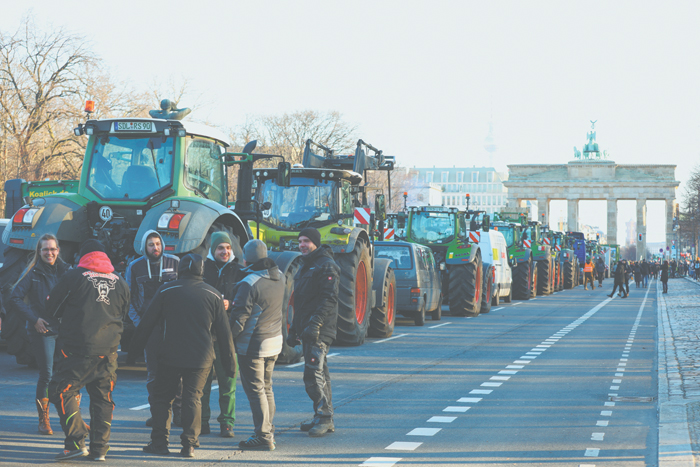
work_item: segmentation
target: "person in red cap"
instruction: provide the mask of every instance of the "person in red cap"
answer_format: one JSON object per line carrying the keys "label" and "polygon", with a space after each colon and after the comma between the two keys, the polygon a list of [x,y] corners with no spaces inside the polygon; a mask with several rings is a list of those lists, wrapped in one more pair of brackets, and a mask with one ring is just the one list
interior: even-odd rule
{"label": "person in red cap", "polygon": [[[117,274],[101,243],[93,238],[82,243],[80,250],[81,258],[77,267],[64,274],[48,295],[46,308],[49,315],[60,320],[58,335],[61,351],[61,355],[49,386],[49,399],[55,406],[59,415],[61,426],[65,434],[64,451],[56,456],[56,460],[67,460],[88,455],[94,460],[103,460],[109,448],[109,442],[114,405],[112,395],[116,381],[117,351],[123,329],[123,320],[129,311],[130,293],[126,282]],[[77,397],[82,387],[86,387],[90,400],[91,425],[90,430],[90,452],[85,446],[85,439],[89,429],[82,419]]]}

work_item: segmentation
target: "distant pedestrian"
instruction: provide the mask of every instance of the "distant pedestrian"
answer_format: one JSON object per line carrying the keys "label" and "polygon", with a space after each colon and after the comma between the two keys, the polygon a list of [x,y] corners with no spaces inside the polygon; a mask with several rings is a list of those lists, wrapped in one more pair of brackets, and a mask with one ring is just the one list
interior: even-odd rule
{"label": "distant pedestrian", "polygon": [[131,351],[139,351],[146,343],[157,323],[162,323],[158,365],[152,396],[151,410],[153,421],[150,443],[143,448],[144,452],[163,455],[170,454],[168,449],[170,429],[171,406],[177,392],[180,379],[182,379],[182,412],[181,457],[194,457],[194,448],[198,446],[201,426],[201,404],[202,391],[214,359],[212,333],[216,335],[220,348],[221,363],[227,376],[232,377],[234,373],[234,352],[230,328],[227,320],[221,295],[216,289],[203,282],[204,264],[202,257],[196,254],[187,254],[179,263],[178,280],[163,285],[156,293],[135,332]]}
{"label": "distant pedestrian", "polygon": [[38,430],[40,434],[49,435],[53,434],[49,418],[49,410],[48,387],[53,373],[54,357],[59,326],[59,320],[49,315],[46,309],[46,300],[51,290],[59,280],[70,268],[59,256],[60,251],[57,238],[52,234],[44,234],[37,243],[34,254],[27,267],[14,286],[8,306],[12,306],[17,310],[22,312],[27,320],[27,329],[32,348],[39,368],[39,377],[36,389],[36,405],[39,417]]}
{"label": "distant pedestrian", "polygon": [[595,265],[595,273],[597,276],[599,287],[602,287],[603,282],[605,273],[606,266],[603,257],[598,257],[598,258]]}
{"label": "distant pedestrian", "polygon": [[80,250],[81,258],[77,267],[65,273],[58,281],[49,296],[46,309],[49,316],[60,319],[58,339],[63,358],[58,361],[49,388],[49,398],[56,407],[65,434],[64,451],[56,456],[56,460],[66,460],[89,455],[85,445],[88,428],[82,419],[77,396],[84,385],[90,397],[90,444],[89,457],[96,461],[104,460],[108,450],[114,406],[112,395],[117,377],[117,351],[123,329],[123,321],[128,313],[130,297],[129,289],[125,281],[116,274],[102,244],[96,240],[90,239],[82,243]]}
{"label": "distant pedestrian", "polygon": [[649,276],[651,272],[650,266],[648,262],[647,262],[645,258],[641,263],[641,268],[643,283],[644,288],[647,288],[649,279]]}
{"label": "distant pedestrian", "polygon": [[302,423],[300,429],[313,437],[319,437],[335,430],[333,412],[331,383],[327,360],[328,349],[336,336],[338,315],[337,310],[340,269],[334,260],[331,248],[327,245],[321,245],[321,233],[316,228],[305,228],[298,234],[299,245],[302,255],[303,265],[295,275],[295,312],[292,326],[289,331],[287,342],[292,347],[297,346],[301,337],[305,363],[303,379],[307,393],[313,402],[314,418],[310,423]]}
{"label": "distant pedestrian", "polygon": [[618,262],[614,272],[614,287],[612,292],[608,296],[612,298],[615,293],[619,288],[621,294],[625,293],[623,298],[628,297],[624,287],[624,278],[626,274],[624,262],[621,260]]}
{"label": "distant pedestrian", "polygon": [[633,272],[634,278],[636,285],[637,288],[640,288],[641,285],[643,285],[642,272],[641,266],[639,262],[635,262],[633,266]]}
{"label": "distant pedestrian", "polygon": [[626,291],[626,295],[629,295],[629,282],[633,275],[633,270],[630,264],[628,264],[626,260],[623,260],[623,261],[625,265],[625,269],[624,284]]}
{"label": "distant pedestrian", "polygon": [[283,347],[282,327],[283,317],[283,301],[285,290],[285,277],[272,259],[268,258],[266,245],[259,240],[251,240],[244,246],[244,255],[247,268],[243,270],[248,275],[238,285],[233,304],[230,321],[240,366],[241,382],[250,404],[254,426],[254,435],[247,440],[239,443],[240,448],[246,450],[274,450],[274,417],[276,408],[272,384],[272,375],[276,359]]}
{"label": "distant pedestrian", "polygon": [[664,261],[660,268],[661,270],[661,274],[660,281],[662,282],[663,288],[663,292],[661,293],[668,293],[668,289],[669,269],[669,263],[668,261]]}
{"label": "distant pedestrian", "polygon": [[594,278],[593,277],[595,267],[590,257],[588,257],[585,264],[583,268],[584,272],[584,290],[588,290],[587,284],[590,282],[592,290],[595,290]]}

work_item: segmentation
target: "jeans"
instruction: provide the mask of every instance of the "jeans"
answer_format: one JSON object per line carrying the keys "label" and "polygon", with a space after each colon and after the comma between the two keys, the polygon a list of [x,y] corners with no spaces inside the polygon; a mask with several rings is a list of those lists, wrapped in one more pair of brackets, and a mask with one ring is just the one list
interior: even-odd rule
{"label": "jeans", "polygon": [[332,419],[333,415],[332,396],[331,382],[326,357],[329,349],[329,345],[320,341],[318,342],[303,342],[303,350],[305,362],[303,378],[306,391],[313,403],[315,418],[320,420],[327,419]]}
{"label": "jeans", "polygon": [[[219,387],[219,402],[220,414],[217,418],[219,424],[233,427],[235,423],[236,383],[236,377],[229,378],[221,364],[220,351],[217,341],[214,341],[215,360],[213,367],[210,371],[207,380],[203,389],[203,396],[201,400],[202,412],[202,423],[208,423],[211,417],[210,398],[214,372],[215,370]],[[236,356],[234,353],[234,364],[236,364]]]}
{"label": "jeans", "polygon": [[201,403],[202,391],[211,368],[184,368],[167,365],[160,362],[158,367],[151,397],[152,430],[151,437],[153,444],[160,446],[167,446],[169,442],[171,418],[171,407],[177,393],[180,382],[182,380],[182,402],[181,417],[182,425],[181,444],[186,447],[199,447],[198,437],[201,430]]}
{"label": "jeans", "polygon": [[57,335],[45,336],[37,333],[32,330],[29,334],[31,345],[34,352],[39,370],[39,376],[36,389],[36,399],[48,398],[48,388],[53,372],[55,350]]}
{"label": "jeans", "polygon": [[238,359],[241,382],[250,404],[256,436],[269,441],[274,440],[274,417],[276,410],[274,395],[272,388],[272,374],[277,356],[261,358],[251,357],[240,355]]}
{"label": "jeans", "polygon": [[667,293],[668,291],[668,282],[666,281],[662,281],[663,289],[663,293]]}

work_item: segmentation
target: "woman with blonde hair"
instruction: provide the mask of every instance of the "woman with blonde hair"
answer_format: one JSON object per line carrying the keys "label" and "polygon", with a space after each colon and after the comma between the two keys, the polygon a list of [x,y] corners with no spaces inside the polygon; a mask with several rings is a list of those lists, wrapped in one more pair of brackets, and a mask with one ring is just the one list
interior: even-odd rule
{"label": "woman with blonde hair", "polygon": [[60,251],[57,238],[52,234],[44,234],[38,241],[33,257],[13,288],[10,300],[10,306],[23,313],[27,320],[27,326],[31,347],[35,355],[39,368],[39,377],[36,390],[36,404],[39,417],[39,433],[47,435],[53,434],[49,421],[48,385],[52,377],[56,339],[58,332],[58,321],[46,313],[45,304],[50,291],[65,272],[71,267],[59,257]]}

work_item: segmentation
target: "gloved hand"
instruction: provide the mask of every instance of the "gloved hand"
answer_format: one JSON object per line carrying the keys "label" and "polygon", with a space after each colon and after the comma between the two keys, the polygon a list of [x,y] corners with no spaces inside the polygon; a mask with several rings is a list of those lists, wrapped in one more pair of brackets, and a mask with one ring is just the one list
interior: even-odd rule
{"label": "gloved hand", "polygon": [[290,327],[286,341],[287,345],[291,347],[294,347],[301,344],[298,337],[297,336],[295,331],[291,328]]}
{"label": "gloved hand", "polygon": [[307,326],[302,333],[302,340],[309,342],[317,342],[320,336],[320,330],[323,323],[321,316],[313,316]]}

